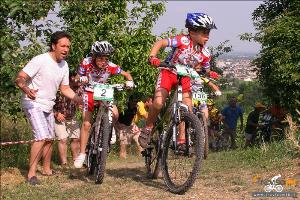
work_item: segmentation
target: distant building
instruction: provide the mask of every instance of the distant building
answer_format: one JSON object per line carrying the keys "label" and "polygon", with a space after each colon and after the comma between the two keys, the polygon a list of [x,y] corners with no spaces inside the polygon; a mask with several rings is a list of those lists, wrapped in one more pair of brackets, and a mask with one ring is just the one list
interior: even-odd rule
{"label": "distant building", "polygon": [[254,68],[256,67],[251,65],[252,58],[248,57],[236,56],[238,57],[232,58],[220,58],[217,62],[217,67],[221,69],[223,72],[223,76],[227,78],[231,78],[247,81],[252,81],[257,78],[256,71],[255,73]]}

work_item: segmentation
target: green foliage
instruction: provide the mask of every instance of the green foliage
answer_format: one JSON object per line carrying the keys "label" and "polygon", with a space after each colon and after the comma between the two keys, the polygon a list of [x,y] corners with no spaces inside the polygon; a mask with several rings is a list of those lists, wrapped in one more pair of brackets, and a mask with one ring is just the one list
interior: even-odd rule
{"label": "green foliage", "polygon": [[278,1],[266,1],[253,12],[253,16],[254,24],[258,32],[255,36],[249,35],[244,35],[240,38],[249,40],[254,39],[262,44],[262,49],[258,58],[254,60],[254,63],[257,67],[259,80],[264,87],[266,95],[271,98],[274,103],[283,105],[286,108],[292,113],[295,113],[297,105],[295,100],[300,99],[300,68],[299,64],[300,56],[299,52],[300,46],[300,23],[299,19],[300,15],[300,5],[298,0],[280,0]]}
{"label": "green foliage", "polygon": [[[1,82],[0,95],[1,113],[9,113],[14,115],[20,111],[18,90],[16,88],[14,84],[14,80],[17,72],[22,68],[23,68],[25,63],[34,56],[44,50],[44,45],[39,43],[38,39],[44,32],[49,31],[48,23],[43,26],[36,21],[46,16],[48,12],[53,6],[53,1],[40,2],[32,1],[24,1],[16,0],[18,1],[3,0],[0,4],[0,9],[1,13],[0,15],[1,29],[0,33],[1,51],[1,66],[0,70]],[[19,44],[24,40],[29,46],[23,47]],[[14,121],[17,117],[16,115]]]}
{"label": "green foliage", "polygon": [[232,84],[222,88],[222,96],[221,96],[216,99],[216,103],[219,108],[223,108],[224,106],[228,104],[229,100],[234,96],[237,97],[239,104],[243,109],[246,113],[252,110],[255,103],[260,102],[266,105],[270,103],[266,97],[263,92],[263,88],[259,82],[257,81],[249,81],[249,82],[236,79],[232,79]]}
{"label": "green foliage", "polygon": [[[23,117],[23,120],[20,115],[19,121],[13,122],[14,118],[11,116],[1,114],[1,137],[0,141],[2,142],[13,141],[28,140],[32,139],[31,127],[30,126],[26,121]],[[28,163],[28,157],[27,155],[30,150],[30,145],[22,144],[18,144],[14,145],[2,146],[0,147],[1,155],[1,163],[0,168],[2,169],[8,167],[13,167],[18,166],[23,168],[27,167]]]}
{"label": "green foliage", "polygon": [[[80,1],[60,1],[60,7],[61,9],[58,15],[64,22],[63,29],[69,31],[73,37],[71,54],[68,60],[71,70],[75,70],[83,57],[88,53],[93,42],[97,40],[107,40],[111,42],[117,50],[112,58],[113,62],[123,67],[124,70],[131,72],[135,82],[139,86],[136,90],[140,93],[147,95],[152,93],[156,79],[156,70],[147,64],[148,51],[156,39],[151,33],[152,26],[158,18],[164,11],[164,4],[144,1],[131,1],[129,6],[127,1],[91,1],[84,3]],[[0,99],[1,107],[1,113],[7,113],[14,115],[20,111],[19,100],[20,91],[14,86],[14,80],[17,74],[31,58],[43,52],[47,51],[46,42],[43,38],[48,38],[57,24],[49,20],[41,22],[37,20],[44,20],[50,10],[54,8],[56,1],[37,2],[35,1],[18,1],[2,0],[0,6],[1,11],[0,20],[2,27],[1,32],[1,67],[0,71],[1,79]],[[117,96],[120,102],[124,102],[126,96],[124,93]],[[119,77],[114,77],[112,81],[121,81]],[[19,43],[22,42],[23,46]]]}
{"label": "green foliage", "polygon": [[[152,94],[156,80],[157,70],[151,67],[147,64],[147,60],[150,49],[156,40],[155,36],[152,35],[151,30],[155,22],[165,9],[163,3],[155,3],[144,1],[131,1],[130,7],[126,1],[91,1],[87,4],[79,1],[62,1],[60,15],[64,20],[66,25],[66,29],[73,37],[71,54],[68,60],[72,70],[75,70],[81,60],[90,50],[92,44],[97,40],[107,40],[114,46],[116,50],[111,60],[122,67],[125,71],[129,71],[133,77],[137,87],[135,92],[142,93],[146,95]],[[120,105],[124,105],[125,94],[120,94],[118,98]],[[119,82],[122,77],[114,77],[111,82]]]}
{"label": "green foliage", "polygon": [[267,103],[267,99],[264,98],[263,89],[260,85],[259,82],[255,81],[251,82],[247,82],[243,81],[244,82],[241,82],[238,88],[239,97],[240,97],[241,106],[246,110],[252,110],[256,102]]}

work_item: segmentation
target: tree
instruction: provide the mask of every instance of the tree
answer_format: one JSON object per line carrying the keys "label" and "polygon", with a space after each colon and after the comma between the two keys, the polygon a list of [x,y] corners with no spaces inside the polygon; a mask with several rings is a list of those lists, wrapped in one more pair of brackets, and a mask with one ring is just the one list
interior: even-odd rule
{"label": "tree", "polygon": [[255,10],[252,15],[253,16],[254,24],[258,33],[254,35],[248,34],[242,36],[242,39],[254,40],[259,42],[262,44],[262,48],[258,57],[253,63],[257,66],[259,81],[265,89],[265,94],[270,97],[273,103],[282,105],[291,112],[295,112],[297,105],[295,100],[300,99],[300,68],[299,64],[300,56],[299,52],[300,46],[300,23],[299,19],[300,15],[300,5],[298,0],[278,0],[274,1],[266,1]]}
{"label": "tree", "polygon": [[[14,80],[18,71],[23,67],[27,60],[33,57],[38,52],[42,52],[44,45],[37,42],[37,38],[43,34],[43,32],[48,30],[46,25],[37,24],[37,20],[46,16],[48,12],[53,6],[54,1],[39,2],[31,1],[24,1],[18,0],[14,1],[4,0],[0,2],[0,10],[1,12],[0,17],[1,29],[0,33],[1,49],[1,66],[0,70],[1,82],[0,95],[1,113],[9,113],[14,115],[20,111],[19,100],[19,94],[14,84]],[[19,43],[26,40],[28,45],[23,48]]]}
{"label": "tree", "polygon": [[[121,66],[125,70],[130,72],[134,78],[134,82],[138,86],[135,90],[139,93],[147,95],[152,94],[155,86],[157,70],[149,66],[147,62],[150,49],[156,38],[151,32],[153,26],[158,17],[163,14],[165,8],[163,3],[155,3],[144,1],[131,1],[130,5],[125,1],[89,1],[89,3],[83,3],[79,1],[62,1],[60,16],[63,18],[66,25],[66,29],[73,37],[71,54],[68,61],[72,69],[76,68],[81,60],[90,50],[92,44],[97,40],[107,40],[117,49],[112,57],[113,62]],[[112,78],[112,81],[118,81],[122,77]]]}
{"label": "tree", "polygon": [[[107,40],[111,42],[116,49],[115,54],[112,59],[113,61],[132,73],[135,82],[138,86],[137,91],[144,94],[150,94],[154,88],[156,77],[156,70],[150,67],[147,63],[148,52],[156,38],[151,32],[153,25],[158,18],[164,11],[164,4],[148,2],[146,0],[132,1],[128,2],[123,0],[115,1],[90,1],[86,2],[78,1],[47,1],[43,2],[15,0],[17,1],[3,0],[0,6],[1,12],[0,19],[3,29],[1,29],[1,42],[2,46],[1,51],[1,69],[0,73],[1,77],[1,113],[8,113],[14,115],[20,111],[19,100],[20,91],[14,86],[14,80],[18,71],[34,56],[47,50],[47,41],[42,39],[48,37],[52,32],[55,26],[51,20],[41,23],[37,20],[43,20],[47,16],[48,12],[54,8],[55,4],[60,3],[60,10],[58,15],[64,22],[62,28],[70,32],[73,38],[70,58],[68,60],[71,70],[75,70],[83,57],[88,53],[93,42],[97,40]],[[117,99],[125,100],[125,94],[123,93]],[[19,45],[21,41],[26,41],[26,46]],[[119,81],[119,78],[115,78],[111,81]]]}

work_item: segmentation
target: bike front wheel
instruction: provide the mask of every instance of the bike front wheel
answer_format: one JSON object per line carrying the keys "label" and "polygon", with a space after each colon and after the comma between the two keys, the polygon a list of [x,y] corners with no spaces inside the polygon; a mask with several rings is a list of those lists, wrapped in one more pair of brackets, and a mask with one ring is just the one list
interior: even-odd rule
{"label": "bike front wheel", "polygon": [[[198,175],[200,168],[202,158],[203,154],[204,130],[195,114],[187,112],[183,112],[181,115],[180,123],[172,126],[168,129],[166,137],[164,141],[162,155],[162,170],[164,181],[168,188],[172,193],[181,194],[185,193],[194,183]],[[174,130],[180,130],[179,124],[184,124],[180,125],[182,130],[182,126],[184,126],[185,135],[186,141],[185,149],[178,150],[173,140]],[[173,126],[177,126],[177,128],[173,129]]]}
{"label": "bike front wheel", "polygon": [[93,175],[97,166],[96,157],[97,155],[94,147],[98,145],[94,142],[96,142],[96,138],[95,127],[93,126],[91,130],[90,136],[89,138],[89,142],[87,146],[88,151],[87,154],[87,171],[88,175]]}
{"label": "bike front wheel", "polygon": [[106,161],[109,149],[109,141],[110,133],[111,129],[108,116],[107,114],[103,114],[103,115],[101,118],[99,135],[98,140],[98,146],[99,144],[97,151],[97,165],[96,178],[95,183],[98,184],[102,184],[103,182],[104,175],[105,171]]}

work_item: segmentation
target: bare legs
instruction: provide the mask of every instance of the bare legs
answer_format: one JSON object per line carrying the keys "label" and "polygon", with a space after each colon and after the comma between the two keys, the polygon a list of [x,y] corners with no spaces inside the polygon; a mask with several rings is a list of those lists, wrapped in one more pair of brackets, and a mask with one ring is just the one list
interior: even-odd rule
{"label": "bare legs", "polygon": [[29,179],[34,176],[36,176],[37,166],[39,161],[42,156],[43,158],[43,173],[48,174],[52,173],[51,166],[52,146],[52,141],[37,141],[39,142],[34,142],[31,147],[30,157],[29,166],[29,170],[28,175],[27,175]]}

